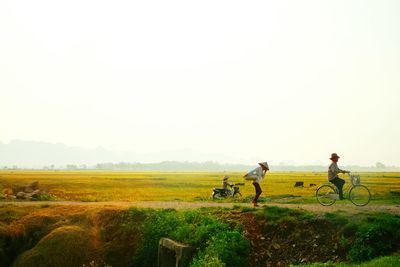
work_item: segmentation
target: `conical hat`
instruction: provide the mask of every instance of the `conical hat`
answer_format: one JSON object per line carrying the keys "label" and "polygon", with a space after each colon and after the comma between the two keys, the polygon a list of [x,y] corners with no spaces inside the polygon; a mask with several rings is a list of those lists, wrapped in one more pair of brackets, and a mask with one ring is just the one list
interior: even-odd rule
{"label": "conical hat", "polygon": [[262,162],[257,164],[261,165],[259,166],[263,166],[269,170],[269,167],[267,162]]}

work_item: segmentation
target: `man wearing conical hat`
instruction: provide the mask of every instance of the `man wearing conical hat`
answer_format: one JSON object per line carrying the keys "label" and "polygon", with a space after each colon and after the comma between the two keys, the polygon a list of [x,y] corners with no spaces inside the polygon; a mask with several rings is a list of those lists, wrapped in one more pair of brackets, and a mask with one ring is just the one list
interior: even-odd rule
{"label": "man wearing conical hat", "polygon": [[339,199],[343,200],[343,186],[345,183],[346,182],[337,175],[340,173],[350,173],[350,172],[345,170],[341,170],[338,166],[337,163],[340,157],[335,153],[332,153],[330,159],[332,162],[329,167],[328,170],[328,178],[330,182],[334,184],[337,188],[339,193]]}
{"label": "man wearing conical hat", "polygon": [[253,180],[253,184],[255,188],[255,196],[252,202],[255,207],[259,206],[257,203],[258,199],[262,192],[260,185],[261,180],[264,179],[266,172],[269,171],[269,167],[267,162],[262,162],[257,164],[261,165],[260,166],[244,175],[243,177],[247,180]]}

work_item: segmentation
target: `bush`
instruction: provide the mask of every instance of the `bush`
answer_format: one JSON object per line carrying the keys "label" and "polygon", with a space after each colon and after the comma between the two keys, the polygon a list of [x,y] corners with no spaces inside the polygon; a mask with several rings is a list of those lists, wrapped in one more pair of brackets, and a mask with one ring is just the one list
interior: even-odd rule
{"label": "bush", "polygon": [[371,218],[359,226],[356,235],[355,241],[348,254],[350,260],[356,262],[368,260],[381,255],[386,255],[399,249],[400,247],[400,233],[398,230],[400,227],[400,217],[387,214],[383,214],[379,216]]}
{"label": "bush", "polygon": [[204,250],[205,255],[211,255],[220,258],[222,262],[226,264],[226,266],[230,266],[234,267],[245,266],[246,264],[250,249],[250,244],[239,232],[235,231],[226,231],[219,233],[213,238],[209,241],[209,246]]}
{"label": "bush", "polygon": [[205,255],[202,257],[201,257],[194,259],[194,260],[190,266],[191,267],[206,267],[204,266],[211,267],[224,267],[226,266],[217,256]]}
{"label": "bush", "polygon": [[155,266],[157,262],[158,241],[163,237],[168,237],[197,248],[198,255],[193,262],[191,266],[239,266],[244,264],[250,247],[248,241],[241,235],[239,231],[232,231],[228,225],[219,221],[210,215],[200,211],[192,211],[178,212],[174,210],[148,210],[144,220],[142,241],[141,245],[137,250],[133,258],[133,266]]}
{"label": "bush", "polygon": [[[190,245],[199,247],[204,248],[208,240],[209,240],[219,232],[227,231],[229,229],[227,225],[217,221],[215,218],[205,217],[201,220],[194,224],[190,224],[187,228],[192,231],[186,233],[186,237],[182,235],[180,236],[175,235],[179,241],[187,242]],[[177,229],[177,233],[181,231],[180,228],[185,228],[185,226],[182,226]]]}
{"label": "bush", "polygon": [[176,211],[166,210],[162,210],[158,211],[149,211],[148,216],[144,221],[143,236],[142,245],[138,249],[135,254],[133,258],[133,266],[141,266],[145,267],[149,266],[155,266],[157,262],[157,258],[158,244],[160,238],[170,236],[173,230],[177,228],[179,224],[179,221],[177,216]]}

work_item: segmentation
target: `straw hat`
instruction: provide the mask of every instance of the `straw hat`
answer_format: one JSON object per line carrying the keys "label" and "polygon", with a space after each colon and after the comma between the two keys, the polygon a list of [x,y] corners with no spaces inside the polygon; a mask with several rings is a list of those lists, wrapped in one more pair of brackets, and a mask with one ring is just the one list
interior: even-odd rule
{"label": "straw hat", "polygon": [[229,179],[229,176],[224,176],[223,181],[224,179],[224,181]]}
{"label": "straw hat", "polygon": [[259,165],[264,167],[269,170],[269,167],[267,162],[262,162],[257,164],[259,164]]}
{"label": "straw hat", "polygon": [[335,153],[332,153],[331,156],[330,160],[341,158]]}

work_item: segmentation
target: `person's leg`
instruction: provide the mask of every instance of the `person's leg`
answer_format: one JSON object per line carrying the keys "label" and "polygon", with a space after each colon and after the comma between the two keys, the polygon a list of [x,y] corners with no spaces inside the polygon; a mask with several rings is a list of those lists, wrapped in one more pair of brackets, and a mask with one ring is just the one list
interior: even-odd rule
{"label": "person's leg", "polygon": [[[257,192],[256,183],[254,182],[252,183],[255,189],[255,192]],[[252,201],[252,203],[255,203],[255,196]]]}
{"label": "person's leg", "polygon": [[257,204],[258,199],[262,192],[261,188],[259,184],[259,183],[254,182],[253,184],[255,188],[255,192],[256,194],[253,201],[251,201],[255,204]]}
{"label": "person's leg", "polygon": [[342,179],[338,177],[334,178],[331,182],[337,187],[339,194],[339,199],[343,200],[343,187],[345,183],[346,182]]}

